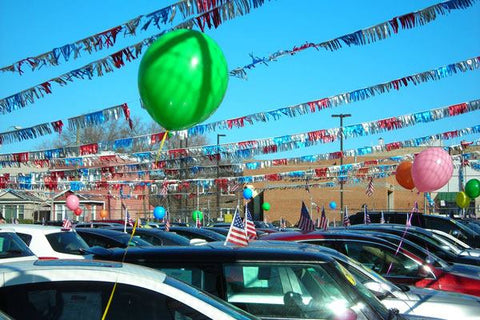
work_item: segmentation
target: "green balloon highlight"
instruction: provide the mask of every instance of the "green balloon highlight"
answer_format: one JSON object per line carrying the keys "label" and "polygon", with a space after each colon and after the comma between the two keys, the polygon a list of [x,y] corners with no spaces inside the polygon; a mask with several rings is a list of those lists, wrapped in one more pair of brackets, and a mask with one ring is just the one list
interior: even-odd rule
{"label": "green balloon highlight", "polygon": [[461,191],[462,192],[458,192],[456,196],[456,203],[459,207],[463,209],[468,207],[470,203],[470,199],[465,192]]}
{"label": "green balloon highlight", "polygon": [[470,179],[465,186],[465,192],[468,197],[472,199],[474,199],[480,195],[480,181],[477,179]]}
{"label": "green balloon highlight", "polygon": [[203,213],[201,211],[197,210],[195,210],[195,212],[194,210],[192,214],[192,218],[195,222],[197,219],[197,215],[198,217],[198,218],[201,222],[203,219]]}
{"label": "green balloon highlight", "polygon": [[228,67],[222,51],[218,45],[208,36],[200,32],[192,30],[180,29],[165,34],[155,41],[147,50],[141,60],[138,75],[138,87],[143,105],[153,119],[164,128],[168,130],[182,130],[193,126],[205,120],[216,111],[224,97],[228,83]]}
{"label": "green balloon highlight", "polygon": [[266,211],[269,211],[271,207],[269,203],[268,202],[264,202],[262,205],[262,209]]}

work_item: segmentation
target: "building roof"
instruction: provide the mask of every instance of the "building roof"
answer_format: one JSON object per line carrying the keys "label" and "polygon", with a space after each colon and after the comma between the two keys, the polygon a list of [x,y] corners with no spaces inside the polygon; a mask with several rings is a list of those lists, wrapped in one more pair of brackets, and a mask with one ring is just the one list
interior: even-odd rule
{"label": "building roof", "polygon": [[22,190],[16,190],[6,189],[1,192],[0,193],[0,201],[8,201],[8,200],[12,201],[16,199],[1,199],[4,195],[8,193],[11,194],[20,200],[32,202],[44,202],[45,200],[33,194],[33,192]]}

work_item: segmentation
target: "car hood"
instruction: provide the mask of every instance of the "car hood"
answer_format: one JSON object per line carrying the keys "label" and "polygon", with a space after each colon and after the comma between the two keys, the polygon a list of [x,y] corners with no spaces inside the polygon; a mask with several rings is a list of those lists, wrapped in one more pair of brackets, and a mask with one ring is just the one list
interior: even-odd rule
{"label": "car hood", "polygon": [[382,300],[383,305],[390,309],[394,308],[399,310],[400,314],[408,319],[415,319],[411,316],[418,316],[422,317],[426,316],[433,317],[440,319],[458,319],[469,320],[478,319],[477,315],[480,314],[480,298],[464,294],[421,288],[410,286],[407,291],[400,291],[398,290],[393,292],[394,297],[390,296]]}

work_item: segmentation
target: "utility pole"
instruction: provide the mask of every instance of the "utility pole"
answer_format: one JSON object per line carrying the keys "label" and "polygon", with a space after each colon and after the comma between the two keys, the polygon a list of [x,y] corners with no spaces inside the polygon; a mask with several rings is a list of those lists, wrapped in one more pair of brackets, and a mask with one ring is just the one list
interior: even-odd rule
{"label": "utility pole", "polygon": [[[351,114],[333,114],[332,117],[335,118],[340,118],[340,147],[341,157],[340,156],[341,173],[343,170],[343,141],[344,137],[343,126],[343,118],[350,117],[351,117]],[[340,183],[340,221],[342,221],[343,217],[343,210],[344,206],[343,199],[343,179],[339,181]]]}
{"label": "utility pole", "polygon": [[[220,175],[219,171],[220,159],[220,148],[219,150],[220,137],[224,137],[227,135],[223,134],[217,134],[217,153],[216,170],[216,174],[217,180],[219,179]],[[220,201],[220,191],[221,191],[219,186],[217,183],[216,190],[216,204],[218,212],[217,213],[217,217],[221,216]]]}

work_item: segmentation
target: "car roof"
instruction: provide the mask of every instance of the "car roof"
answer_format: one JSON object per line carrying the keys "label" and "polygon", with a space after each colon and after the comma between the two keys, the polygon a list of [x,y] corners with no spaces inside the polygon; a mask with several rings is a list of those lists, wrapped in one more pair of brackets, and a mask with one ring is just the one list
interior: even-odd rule
{"label": "car roof", "polygon": [[107,281],[134,284],[139,281],[154,281],[164,282],[166,275],[162,272],[140,266],[117,262],[92,260],[79,260],[57,259],[55,260],[44,260],[13,262],[6,265],[0,265],[0,274],[4,274],[0,279],[0,286],[13,285],[34,282],[46,282],[54,280],[59,281],[75,281],[82,280],[82,278],[95,281]]}
{"label": "car roof", "polygon": [[[175,240],[182,243],[186,245],[190,244],[190,240],[185,237],[181,235],[177,234],[173,232],[168,232],[158,228],[136,228],[135,233],[136,234],[146,234],[157,235],[162,238],[167,239]],[[106,228],[107,230],[122,231],[123,233],[124,227],[120,227],[114,226],[116,227],[110,227]],[[127,233],[131,234],[129,233],[134,229],[131,227],[127,227],[126,229]]]}
{"label": "car roof", "polygon": [[0,228],[10,228],[8,229],[13,230],[16,232],[20,232],[31,233],[33,232],[46,234],[58,232],[67,232],[72,230],[67,230],[60,228],[62,227],[46,225],[28,224],[2,224]]}
{"label": "car roof", "polygon": [[[331,257],[318,251],[310,248],[293,245],[273,246],[260,240],[256,240],[254,245],[243,247],[230,245],[226,245],[222,242],[211,242],[201,246],[174,246],[152,247],[130,247],[125,255],[126,261],[132,262],[137,260],[141,260],[147,262],[170,262],[181,261],[185,263],[192,262],[224,262],[247,261],[268,261],[295,262],[306,261],[327,262],[332,261]],[[125,250],[118,248],[114,248],[107,250],[102,250],[99,254],[95,254],[95,258],[111,260],[122,259],[125,252]]]}

